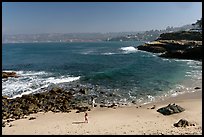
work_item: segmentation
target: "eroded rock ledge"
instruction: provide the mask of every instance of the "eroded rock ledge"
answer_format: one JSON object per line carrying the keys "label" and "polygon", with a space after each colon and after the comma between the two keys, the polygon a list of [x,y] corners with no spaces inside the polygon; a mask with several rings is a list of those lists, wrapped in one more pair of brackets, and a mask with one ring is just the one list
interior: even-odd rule
{"label": "eroded rock ledge", "polygon": [[138,50],[141,50],[154,53],[161,53],[163,54],[159,55],[160,57],[169,58],[188,59],[198,60],[202,60],[202,33],[198,32],[182,31],[183,32],[178,32],[161,34],[159,38],[153,42],[147,43],[143,45],[137,46]]}

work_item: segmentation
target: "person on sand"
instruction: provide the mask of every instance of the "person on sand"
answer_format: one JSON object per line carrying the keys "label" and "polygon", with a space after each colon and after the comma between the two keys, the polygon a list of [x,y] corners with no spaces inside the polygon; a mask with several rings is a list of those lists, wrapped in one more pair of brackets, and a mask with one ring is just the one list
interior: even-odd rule
{"label": "person on sand", "polygon": [[95,98],[93,97],[91,97],[92,105],[93,109],[95,106]]}
{"label": "person on sand", "polygon": [[86,111],[85,114],[85,123],[88,123],[88,115]]}

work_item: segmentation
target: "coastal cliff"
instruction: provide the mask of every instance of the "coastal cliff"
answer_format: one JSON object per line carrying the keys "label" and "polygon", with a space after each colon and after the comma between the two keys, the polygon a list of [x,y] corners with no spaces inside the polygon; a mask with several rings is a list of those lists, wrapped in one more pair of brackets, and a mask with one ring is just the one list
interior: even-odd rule
{"label": "coastal cliff", "polygon": [[156,53],[161,53],[163,54],[159,55],[160,57],[169,58],[188,59],[198,60],[202,60],[202,32],[186,31],[180,31],[182,32],[165,33],[161,34],[159,38],[152,42],[141,45],[137,47],[139,51],[140,50]]}

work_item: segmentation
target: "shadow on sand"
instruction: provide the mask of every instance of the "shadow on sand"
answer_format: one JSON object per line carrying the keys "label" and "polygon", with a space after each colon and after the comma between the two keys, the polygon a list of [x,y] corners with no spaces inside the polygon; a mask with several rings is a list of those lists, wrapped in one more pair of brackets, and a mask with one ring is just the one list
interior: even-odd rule
{"label": "shadow on sand", "polygon": [[72,122],[72,124],[81,124],[86,122],[83,121],[75,121],[77,122]]}

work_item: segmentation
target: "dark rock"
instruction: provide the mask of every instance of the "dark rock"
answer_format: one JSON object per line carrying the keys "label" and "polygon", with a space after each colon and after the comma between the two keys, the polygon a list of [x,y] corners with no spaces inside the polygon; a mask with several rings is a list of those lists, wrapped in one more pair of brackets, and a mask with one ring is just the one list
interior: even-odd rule
{"label": "dark rock", "polygon": [[16,75],[16,72],[2,72],[2,78],[15,77],[15,78],[20,77]]}
{"label": "dark rock", "polygon": [[193,89],[202,89],[200,87],[196,87]]}
{"label": "dark rock", "polygon": [[162,53],[166,52],[166,49],[165,48],[160,46],[157,46],[153,45],[155,46],[147,45],[141,45],[136,48],[139,50],[141,50],[154,53]]}
{"label": "dark rock", "polygon": [[188,121],[184,119],[180,119],[177,123],[174,124],[175,127],[182,127],[191,126],[195,126],[195,124],[191,123]]}
{"label": "dark rock", "polygon": [[131,102],[134,104],[136,104],[136,101],[134,100]]}
{"label": "dark rock", "polygon": [[90,108],[86,106],[84,107],[77,107],[78,111],[80,112],[84,112],[89,110]]}
{"label": "dark rock", "polygon": [[100,91],[100,94],[104,94],[105,92],[104,91]]}
{"label": "dark rock", "polygon": [[80,89],[79,92],[83,94],[87,94],[87,89]]}
{"label": "dark rock", "polygon": [[67,93],[70,97],[71,96],[75,94],[75,92],[71,90],[72,91],[68,91]]}
{"label": "dark rock", "polygon": [[2,119],[2,127],[5,127],[6,125],[4,121]]}
{"label": "dark rock", "polygon": [[33,120],[37,118],[34,117],[30,117],[29,120]]}
{"label": "dark rock", "polygon": [[152,108],[151,106],[151,109],[155,109],[156,106],[154,104]]}
{"label": "dark rock", "polygon": [[185,110],[185,109],[177,105],[173,104],[171,105],[170,103],[168,106],[164,107],[158,109],[157,112],[159,112],[163,114],[164,115],[170,115],[175,113],[179,113]]}
{"label": "dark rock", "polygon": [[9,127],[12,127],[14,125],[10,124]]}
{"label": "dark rock", "polygon": [[63,90],[62,89],[58,87],[55,87],[51,89],[50,92],[52,94],[57,94],[62,93]]}
{"label": "dark rock", "polygon": [[118,106],[114,103],[109,106],[108,107],[108,108],[112,108],[116,106]]}
{"label": "dark rock", "polygon": [[106,105],[102,104],[100,104],[100,107],[106,107]]}
{"label": "dark rock", "polygon": [[190,49],[180,50],[175,50],[169,51],[163,54],[159,55],[159,57],[170,58],[186,59],[188,59],[201,60],[202,58],[202,46],[198,47],[195,47]]}
{"label": "dark rock", "polygon": [[76,113],[80,113],[79,109],[78,111],[77,109]]}

